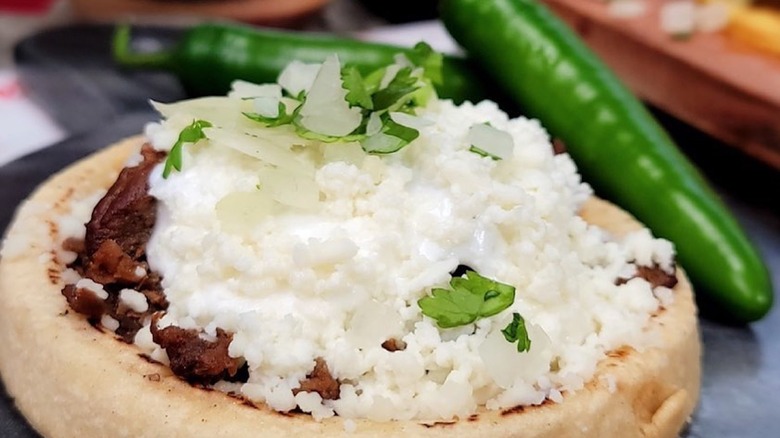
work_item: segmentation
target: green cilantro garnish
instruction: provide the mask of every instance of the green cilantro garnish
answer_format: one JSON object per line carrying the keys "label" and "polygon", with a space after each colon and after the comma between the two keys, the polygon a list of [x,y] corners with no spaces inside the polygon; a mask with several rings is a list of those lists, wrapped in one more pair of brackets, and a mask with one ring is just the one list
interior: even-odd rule
{"label": "green cilantro garnish", "polygon": [[524,318],[520,314],[515,312],[513,315],[513,320],[502,330],[501,330],[506,340],[511,343],[517,342],[517,351],[522,352],[529,351],[531,346],[531,341],[526,330]]}
{"label": "green cilantro garnish", "polygon": [[442,328],[449,328],[461,326],[472,323],[478,319],[495,315],[511,306],[515,297],[515,288],[511,286],[483,277],[473,271],[467,271],[464,277],[453,277],[450,282],[451,289],[436,288],[432,290],[432,295],[421,298],[418,302],[423,314],[436,320],[438,326]]}
{"label": "green cilantro garnish", "polygon": [[423,68],[425,77],[435,84],[443,84],[443,55],[440,53],[433,50],[431,46],[423,42],[419,42],[414,47],[412,52],[407,55],[410,61],[415,65]]}
{"label": "green cilantro garnish", "polygon": [[373,105],[373,109],[377,111],[386,110],[403,102],[403,99],[408,96],[419,88],[417,84],[418,78],[411,76],[412,71],[412,67],[404,67],[399,70],[387,86],[376,91],[372,97]]}
{"label": "green cilantro garnish", "polygon": [[287,113],[286,105],[282,102],[279,102],[278,107],[278,115],[275,117],[269,117],[263,116],[257,113],[253,113],[243,112],[242,114],[252,120],[263,123],[268,127],[275,127],[290,124],[292,121],[292,115]]}
{"label": "green cilantro garnish", "polygon": [[366,83],[358,70],[353,66],[349,66],[342,69],[342,78],[343,88],[347,90],[346,100],[350,103],[351,106],[358,106],[368,110],[374,109],[371,95],[366,87]]}
{"label": "green cilantro garnish", "polygon": [[[328,143],[335,142],[359,142],[364,150],[370,154],[386,154],[398,151],[417,138],[420,134],[417,129],[397,123],[388,114],[392,112],[401,112],[413,115],[416,107],[424,105],[431,96],[436,96],[432,83],[441,83],[443,56],[425,43],[418,43],[412,51],[405,55],[414,67],[406,65],[400,68],[386,86],[380,87],[381,83],[388,71],[387,67],[376,70],[364,77],[355,66],[344,66],[341,71],[341,85],[347,92],[345,99],[351,107],[360,109],[362,116],[362,122],[353,132],[343,136],[333,136],[312,131],[303,126],[299,112],[306,100],[307,96],[305,90],[295,97],[301,104],[291,113],[280,101],[278,117],[266,117],[256,113],[242,113],[248,118],[270,127],[292,125],[299,136]],[[368,121],[373,117],[382,123],[378,133],[375,129],[368,133]]]}
{"label": "green cilantro garnish", "polygon": [[494,160],[501,160],[501,157],[491,154],[473,145],[471,145],[469,149],[469,151],[477,154],[484,157],[489,157],[493,159]]}
{"label": "green cilantro garnish", "polygon": [[166,160],[163,172],[163,178],[167,178],[173,170],[181,171],[182,165],[182,148],[185,143],[194,143],[207,137],[203,132],[203,128],[212,127],[211,123],[203,120],[196,120],[182,130],[179,135],[177,140],[171,149]]}
{"label": "green cilantro garnish", "polygon": [[386,114],[381,117],[383,124],[381,131],[378,133],[360,140],[361,146],[365,151],[371,154],[386,154],[396,152],[407,145],[419,136],[419,132],[415,129],[396,123]]}

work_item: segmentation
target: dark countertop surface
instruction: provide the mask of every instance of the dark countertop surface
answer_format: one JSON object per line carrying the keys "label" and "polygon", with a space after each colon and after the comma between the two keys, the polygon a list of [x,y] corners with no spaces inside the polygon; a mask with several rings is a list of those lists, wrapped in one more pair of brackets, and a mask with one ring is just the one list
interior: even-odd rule
{"label": "dark countertop surface", "polygon": [[[38,184],[53,172],[78,159],[117,140],[140,132],[144,124],[156,118],[146,102],[151,98],[164,101],[184,98],[184,93],[173,78],[162,74],[117,72],[107,60],[107,28],[99,26],[75,26],[47,32],[26,40],[17,46],[16,57],[20,78],[32,97],[73,135],[64,141],[0,167],[0,231],[5,229],[16,206]],[[777,435],[775,421],[780,403],[780,306],[776,306],[766,318],[748,326],[732,326],[701,317],[701,327],[704,349],[701,403],[685,436],[692,438],[722,438],[729,437],[762,438]],[[764,256],[772,274],[776,294],[780,283],[780,172],[751,159],[660,112],[655,113],[684,151],[702,170],[745,228]],[[9,438],[37,436],[13,407],[12,400],[5,396],[0,399],[0,436]],[[170,30],[150,28],[142,31],[163,39],[175,34]]]}

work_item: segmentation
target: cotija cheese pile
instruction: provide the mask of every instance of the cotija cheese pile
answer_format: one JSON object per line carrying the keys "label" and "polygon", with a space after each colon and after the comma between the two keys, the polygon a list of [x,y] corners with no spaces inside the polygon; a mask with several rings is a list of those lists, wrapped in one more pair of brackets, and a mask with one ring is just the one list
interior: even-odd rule
{"label": "cotija cheese pile", "polygon": [[[491,410],[564,399],[566,392],[582,389],[608,351],[627,344],[639,348],[653,341],[642,330],[661,304],[656,296],[669,297],[639,277],[617,286],[616,279],[633,277],[636,263],[672,269],[672,245],[643,231],[617,241],[576,215],[581,205],[592,194],[567,154],[554,155],[549,136],[536,120],[510,119],[491,102],[458,105],[435,98],[426,72],[405,58],[365,79],[333,57],[321,65],[290,64],[276,84],[258,85],[238,81],[229,96],[155,105],[165,119],[145,131],[155,149],[171,151],[167,162],[153,172],[150,193],[159,200],[157,223],[146,251],[150,267],[161,275],[170,308],[159,324],[202,329],[204,338],[214,337],[218,327],[234,335],[228,353],[247,362],[250,377],[246,383],[219,382],[215,387],[235,392],[280,411],[299,409],[321,419],[335,415],[346,418],[435,420],[467,417],[483,406]],[[320,358],[340,385],[339,398],[325,401],[317,392],[294,391]],[[153,343],[148,324],[137,335],[135,344],[165,363],[165,352]]]}

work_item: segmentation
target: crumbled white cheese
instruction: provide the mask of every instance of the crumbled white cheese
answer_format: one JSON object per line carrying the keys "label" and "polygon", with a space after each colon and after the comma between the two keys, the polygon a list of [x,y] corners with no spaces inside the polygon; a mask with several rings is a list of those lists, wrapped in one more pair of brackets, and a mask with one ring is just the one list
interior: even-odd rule
{"label": "crumbled white cheese", "polygon": [[[234,334],[228,354],[247,360],[250,380],[241,387],[242,395],[283,412],[297,407],[319,419],[336,414],[344,418],[395,419],[445,419],[468,416],[480,406],[495,409],[561,399],[561,392],[581,390],[609,349],[645,343],[644,326],[659,304],[648,282],[638,278],[618,287],[614,279],[634,273],[633,262],[651,262],[671,270],[672,246],[642,231],[620,241],[608,242],[609,235],[575,215],[590,193],[568,155],[554,155],[547,134],[535,119],[510,119],[491,102],[456,106],[448,101],[434,101],[416,115],[432,123],[419,124],[420,137],[396,154],[367,157],[356,144],[322,143],[302,139],[287,128],[266,129],[251,124],[237,112],[232,123],[222,111],[206,134],[218,137],[184,149],[184,168],[165,179],[157,168],[151,176],[150,193],[159,200],[157,223],[146,251],[150,267],[161,274],[170,307],[160,327],[173,323],[185,328],[201,328],[212,337],[217,327]],[[516,287],[516,300],[506,311],[464,327],[443,330],[422,314],[416,302],[436,287],[445,287],[458,264],[468,265],[482,275]],[[512,137],[513,151],[492,161],[470,151],[469,127],[485,122]],[[200,107],[187,103],[161,107],[168,119],[146,129],[155,147],[165,149]],[[342,382],[339,400],[323,400],[317,393],[293,392],[312,370],[315,358],[323,358],[333,376]],[[520,353],[500,333],[512,319],[512,311],[524,316],[531,341],[530,351]],[[245,200],[271,199],[275,202],[225,210],[219,203],[237,196]],[[306,187],[308,205],[282,202],[289,196],[299,197],[296,182]],[[291,184],[260,179],[281,167]],[[402,341],[406,348],[391,353],[380,346],[388,338]],[[149,349],[148,328],[143,328],[135,340]],[[237,104],[215,102],[220,109]]]}
{"label": "crumbled white cheese", "polygon": [[120,300],[122,303],[135,312],[142,313],[147,311],[149,307],[147,300],[144,294],[135,290],[131,289],[122,289],[119,294]]}
{"label": "crumbled white cheese", "polygon": [[103,300],[107,299],[109,295],[104,289],[102,285],[93,281],[93,280],[86,278],[82,278],[74,285],[78,289],[84,289],[88,290],[92,292],[99,298]]}
{"label": "crumbled white cheese", "polygon": [[104,314],[101,318],[100,324],[105,328],[113,332],[115,332],[120,326],[119,321],[118,321],[112,317],[107,314]]}

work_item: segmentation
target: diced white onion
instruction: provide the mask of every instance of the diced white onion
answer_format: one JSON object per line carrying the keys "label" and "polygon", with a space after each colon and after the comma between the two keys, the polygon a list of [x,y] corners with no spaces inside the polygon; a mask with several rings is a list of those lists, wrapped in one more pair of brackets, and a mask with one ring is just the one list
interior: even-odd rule
{"label": "diced white onion", "polygon": [[380,132],[367,138],[361,142],[364,149],[369,152],[378,152],[382,153],[395,150],[401,140],[399,138],[385,134]]}
{"label": "diced white onion", "polygon": [[374,135],[380,132],[382,128],[382,123],[380,115],[376,112],[372,112],[369,117],[366,127],[366,134],[370,136]]}
{"label": "diced white onion", "polygon": [[255,112],[260,115],[265,117],[274,118],[279,117],[279,109],[280,97],[258,97],[253,100],[253,104]]}
{"label": "diced white onion", "polygon": [[287,65],[279,75],[278,82],[291,96],[298,96],[303,91],[309,91],[322,64],[307,64],[296,60]]}
{"label": "diced white onion", "polygon": [[548,371],[552,357],[551,342],[549,338],[542,328],[532,323],[527,323],[526,327],[531,344],[530,351],[524,352],[517,352],[517,343],[511,343],[507,341],[501,331],[497,329],[490,333],[479,347],[479,353],[488,374],[499,387],[508,388],[518,379],[525,379],[532,380]]}
{"label": "diced white onion", "polygon": [[276,84],[256,84],[241,80],[232,81],[231,90],[228,94],[228,97],[236,99],[240,99],[260,97],[269,97],[278,99],[282,97],[282,90],[280,85]]}
{"label": "diced white onion", "polygon": [[346,100],[347,91],[342,86],[340,62],[335,54],[327,58],[320,69],[299,112],[301,116],[301,124],[306,128],[317,133],[332,136],[344,136],[349,134],[359,126],[362,120],[362,116],[359,108],[351,108]]}
{"label": "diced white onion", "polygon": [[491,155],[501,159],[505,159],[510,158],[513,154],[514,146],[514,142],[510,134],[484,123],[471,125],[467,137],[467,142]]}
{"label": "diced white onion", "polygon": [[384,74],[380,82],[379,89],[386,88],[395,77],[400,70],[401,70],[402,66],[398,64],[392,64],[387,66]]}
{"label": "diced white onion", "polygon": [[390,112],[390,117],[393,121],[401,125],[419,130],[429,126],[434,125],[432,121],[424,118],[400,112]]}
{"label": "diced white onion", "polygon": [[385,341],[402,333],[402,322],[398,313],[390,306],[372,300],[360,307],[360,311],[355,313],[351,320],[346,334],[348,339],[355,344],[356,347],[363,348],[378,347]]}
{"label": "diced white onion", "polygon": [[201,98],[191,99],[170,104],[166,104],[152,101],[151,105],[166,119],[174,117],[183,120],[188,124],[195,120],[205,120],[209,122],[214,126],[233,127],[237,125],[244,117],[237,118],[235,114],[240,114],[247,111],[252,111],[252,105],[251,101],[227,98],[228,97],[205,97]]}
{"label": "diced white onion", "polygon": [[259,129],[254,136],[245,135],[234,131],[218,128],[207,128],[203,131],[213,144],[231,148],[272,165],[288,171],[305,175],[314,175],[314,168],[312,164],[301,161],[290,149],[291,145],[300,143],[299,138],[292,132],[285,132],[280,129]]}

